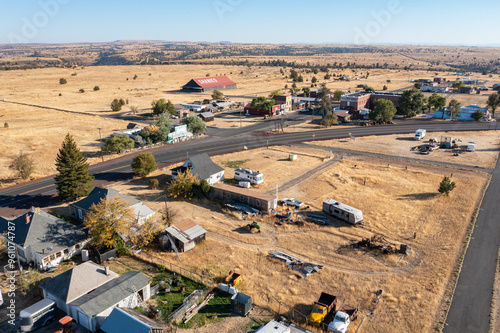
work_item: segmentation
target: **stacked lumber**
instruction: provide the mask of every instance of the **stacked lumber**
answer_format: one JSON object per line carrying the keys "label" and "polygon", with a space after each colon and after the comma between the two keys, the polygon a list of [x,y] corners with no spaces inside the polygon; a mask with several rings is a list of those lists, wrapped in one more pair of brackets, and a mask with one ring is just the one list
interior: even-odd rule
{"label": "stacked lumber", "polygon": [[215,296],[215,292],[210,292],[207,296],[199,305],[193,304],[187,311],[184,318],[184,323],[186,323],[196,315],[202,308],[206,306],[211,299]]}

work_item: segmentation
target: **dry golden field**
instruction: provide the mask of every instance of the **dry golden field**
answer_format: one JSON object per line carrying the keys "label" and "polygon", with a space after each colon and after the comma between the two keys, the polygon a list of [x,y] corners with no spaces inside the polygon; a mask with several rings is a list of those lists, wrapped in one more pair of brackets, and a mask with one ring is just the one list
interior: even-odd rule
{"label": "dry golden field", "polygon": [[[314,172],[318,167],[335,161],[325,155],[323,150],[307,150],[293,146],[252,150],[247,152],[215,156],[214,161],[222,166],[226,161],[247,160],[243,166],[247,168],[258,168],[265,176],[265,183],[260,190],[273,193],[277,183],[281,189],[289,181],[305,175],[303,181],[279,193],[279,197],[294,197],[305,202],[315,212],[320,212],[323,199],[333,198],[363,210],[366,226],[357,228],[338,222],[327,227],[308,223],[303,227],[288,225],[277,226],[271,218],[257,218],[262,227],[262,234],[252,234],[245,231],[244,226],[249,221],[242,221],[240,217],[220,211],[207,201],[169,201],[168,206],[178,213],[176,219],[190,218],[208,230],[207,241],[191,251],[182,254],[182,265],[197,271],[208,270],[217,278],[236,268],[243,273],[244,281],[240,289],[253,297],[255,304],[278,311],[278,306],[273,297],[307,314],[313,301],[321,291],[329,291],[347,303],[360,306],[360,319],[353,323],[349,332],[355,332],[365,314],[372,310],[370,304],[376,290],[384,289],[383,299],[374,316],[368,317],[363,324],[363,332],[430,332],[436,327],[446,289],[452,275],[460,248],[476,205],[488,178],[485,173],[435,166],[428,164],[390,161],[390,168],[385,159],[358,157],[354,159],[345,158],[318,172]],[[403,258],[396,268],[401,255],[382,255],[355,248],[352,244],[377,232],[396,244],[409,244],[412,256]],[[281,250],[297,257],[324,265],[324,269],[318,274],[301,280],[281,262],[269,259],[267,255],[270,250]],[[161,190],[155,191],[149,189],[146,178],[115,186],[124,193],[142,199],[155,210],[160,210],[164,204]],[[437,187],[444,174],[451,174],[458,188],[448,197],[437,194]],[[176,262],[175,254],[159,252],[154,254]],[[289,153],[298,153],[298,160],[294,162],[286,161]],[[164,183],[166,178],[159,173],[152,175]],[[228,179],[232,177],[231,169],[226,169]],[[212,332],[211,327],[199,332]]]}
{"label": "dry golden field", "polygon": [[[7,167],[15,156],[21,151],[33,153],[38,168],[33,177],[40,177],[54,173],[53,160],[65,134],[70,131],[75,137],[81,149],[94,157],[98,152],[99,133],[97,128],[101,127],[103,139],[116,130],[123,129],[128,122],[107,118],[111,113],[109,105],[114,98],[122,98],[128,100],[129,104],[124,106],[124,112],[130,111],[130,106],[136,106],[141,109],[149,108],[152,101],[161,98],[171,99],[174,103],[189,102],[208,98],[210,94],[189,94],[177,92],[180,87],[194,77],[203,77],[207,74],[214,75],[229,75],[238,85],[238,89],[224,91],[228,96],[237,101],[249,101],[252,97],[266,95],[270,92],[292,84],[291,80],[282,75],[277,67],[253,67],[217,65],[166,65],[162,66],[94,66],[74,69],[54,68],[0,71],[0,80],[10,83],[2,88],[0,99],[6,98],[6,102],[0,102],[0,122],[9,124],[9,128],[0,127],[1,144],[5,147],[0,157],[0,179],[11,179],[12,174]],[[371,69],[368,79],[353,81],[332,81],[327,84],[330,89],[355,90],[357,83],[366,83],[379,90],[386,84],[391,89],[400,89],[411,85],[409,79],[430,78],[435,74],[424,71],[402,72],[395,70]],[[473,103],[484,106],[488,95],[452,95],[465,105]],[[216,117],[215,121],[208,126],[229,127],[240,127],[239,117],[224,119]],[[260,119],[243,117],[242,126],[254,123]],[[54,110],[50,108],[82,112],[84,114],[73,114]],[[314,73],[303,73],[305,80],[310,81]],[[59,78],[66,78],[68,83],[63,85],[59,84]],[[317,129],[318,125],[309,125],[303,129]],[[19,102],[35,106],[27,106],[15,104],[8,102]],[[99,86],[100,91],[93,91],[93,86]],[[356,75],[366,74],[365,71],[359,70]],[[307,81],[298,87],[309,85]],[[86,93],[80,93],[78,89],[84,89]],[[493,77],[488,84],[495,82]],[[444,76],[451,73],[439,73]],[[41,105],[48,108],[36,108]],[[486,77],[479,75],[479,80]],[[98,161],[91,159],[91,163]]]}

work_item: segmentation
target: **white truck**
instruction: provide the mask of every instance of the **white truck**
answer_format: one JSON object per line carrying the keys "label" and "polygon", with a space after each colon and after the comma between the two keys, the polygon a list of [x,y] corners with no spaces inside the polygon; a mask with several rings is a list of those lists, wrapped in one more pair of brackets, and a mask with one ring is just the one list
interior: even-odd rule
{"label": "white truck", "polygon": [[415,133],[414,139],[417,140],[422,140],[424,138],[426,134],[426,130],[424,129],[418,129]]}
{"label": "white truck", "polygon": [[355,320],[357,318],[358,308],[354,307],[344,304],[343,303],[336,313],[334,319],[328,326],[328,332],[339,333],[346,333],[349,326],[351,320]]}
{"label": "white truck", "polygon": [[248,181],[252,184],[254,185],[258,185],[263,183],[263,175],[262,173],[250,170],[248,169],[238,168],[234,170],[234,179],[240,181]]}

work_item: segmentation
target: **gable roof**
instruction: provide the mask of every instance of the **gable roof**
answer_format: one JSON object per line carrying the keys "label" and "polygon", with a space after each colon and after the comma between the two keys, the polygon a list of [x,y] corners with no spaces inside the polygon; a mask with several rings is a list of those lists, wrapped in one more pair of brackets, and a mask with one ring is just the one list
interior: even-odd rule
{"label": "gable roof", "polygon": [[25,248],[29,246],[35,251],[41,254],[49,254],[54,253],[72,246],[87,239],[86,233],[81,226],[77,226],[44,212],[29,212],[12,219],[0,218],[0,233],[8,232],[9,222],[15,224],[15,233],[14,243]]}
{"label": "gable roof", "polygon": [[119,275],[109,270],[109,276],[106,275],[105,268],[90,261],[88,261],[77,266],[42,283],[40,287],[51,294],[67,303],[68,303],[86,294],[117,277]]}
{"label": "gable roof", "polygon": [[207,179],[213,175],[225,170],[223,168],[216,164],[212,161],[207,153],[203,153],[193,156],[186,161],[183,166],[171,169],[171,171],[184,172],[188,169],[186,165],[190,162],[192,166],[191,171],[193,175],[197,175],[198,180]]}
{"label": "gable roof", "polygon": [[149,280],[143,273],[136,271],[130,271],[108,282],[91,292],[81,297],[70,303],[70,306],[77,306],[86,313],[88,317],[92,317],[117,304],[121,301],[133,294],[133,286],[138,291],[150,284]]}
{"label": "gable roof", "polygon": [[175,225],[168,227],[165,231],[180,241],[185,244],[194,239],[204,234],[206,234],[206,230],[200,226],[196,224],[190,219],[185,219]]}
{"label": "gable roof", "polygon": [[98,204],[103,198],[108,199],[112,199],[117,197],[123,200],[129,204],[128,206],[131,206],[141,202],[140,201],[131,197],[122,194],[118,191],[114,189],[110,188],[105,188],[95,187],[88,196],[70,205],[88,211],[93,204]]}
{"label": "gable roof", "polygon": [[164,330],[164,327],[152,320],[140,314],[136,311],[131,309],[126,308],[122,308],[116,307],[107,318],[103,324],[100,329],[107,333],[121,333],[125,332],[144,333],[149,333],[152,328]]}
{"label": "gable roof", "polygon": [[211,77],[197,78],[193,79],[184,86],[188,87],[197,86],[203,88],[221,87],[222,86],[235,85],[236,83],[234,82],[226,76],[219,76],[215,77]]}
{"label": "gable roof", "polygon": [[210,118],[214,117],[214,114],[211,112],[203,112],[199,114],[200,117],[205,118]]}

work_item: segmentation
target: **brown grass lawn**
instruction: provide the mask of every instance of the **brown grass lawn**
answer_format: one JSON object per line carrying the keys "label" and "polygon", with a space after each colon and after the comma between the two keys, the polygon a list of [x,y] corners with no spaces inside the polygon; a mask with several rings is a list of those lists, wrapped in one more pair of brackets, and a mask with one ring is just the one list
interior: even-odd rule
{"label": "brown grass lawn", "polygon": [[[216,279],[222,277],[235,268],[243,273],[244,281],[240,289],[253,297],[254,303],[278,311],[278,305],[273,296],[307,315],[313,301],[321,291],[331,292],[347,303],[360,306],[361,316],[372,310],[370,303],[376,290],[383,289],[383,299],[374,316],[367,318],[363,326],[363,332],[430,332],[436,327],[438,314],[472,215],[487,179],[486,173],[438,167],[416,163],[397,163],[392,161],[389,168],[386,160],[362,157],[351,160],[346,158],[287,190],[280,192],[279,197],[295,197],[306,202],[313,211],[321,211],[322,200],[332,198],[361,209],[364,213],[365,227],[358,228],[336,221],[330,226],[320,226],[308,223],[303,227],[287,225],[277,226],[270,218],[258,219],[263,228],[260,234],[247,233],[243,227],[248,221],[220,211],[206,200],[188,202],[168,200],[168,205],[178,213],[176,219],[190,218],[208,230],[207,241],[183,255],[182,265],[197,271],[209,270]],[[299,148],[291,146],[268,150],[262,149],[214,157],[216,163],[249,159],[243,166],[264,172],[266,184],[262,189],[267,191],[290,180],[313,170],[324,162],[320,151],[308,151],[311,156],[299,155],[299,161],[291,162],[282,160],[291,152],[297,152]],[[395,244],[408,244],[411,248],[411,256],[402,260],[396,268],[400,255],[380,255],[352,247],[353,243],[378,232]],[[326,266],[319,273],[302,280],[284,264],[267,258],[268,251],[277,249]],[[115,186],[124,193],[141,198],[156,211],[164,206],[162,192],[148,189],[146,179]],[[452,172],[457,187],[449,197],[437,194],[437,187],[443,176]],[[177,261],[175,254],[157,252],[157,255],[172,261]],[[353,322],[350,332],[354,332],[361,320]]]}

